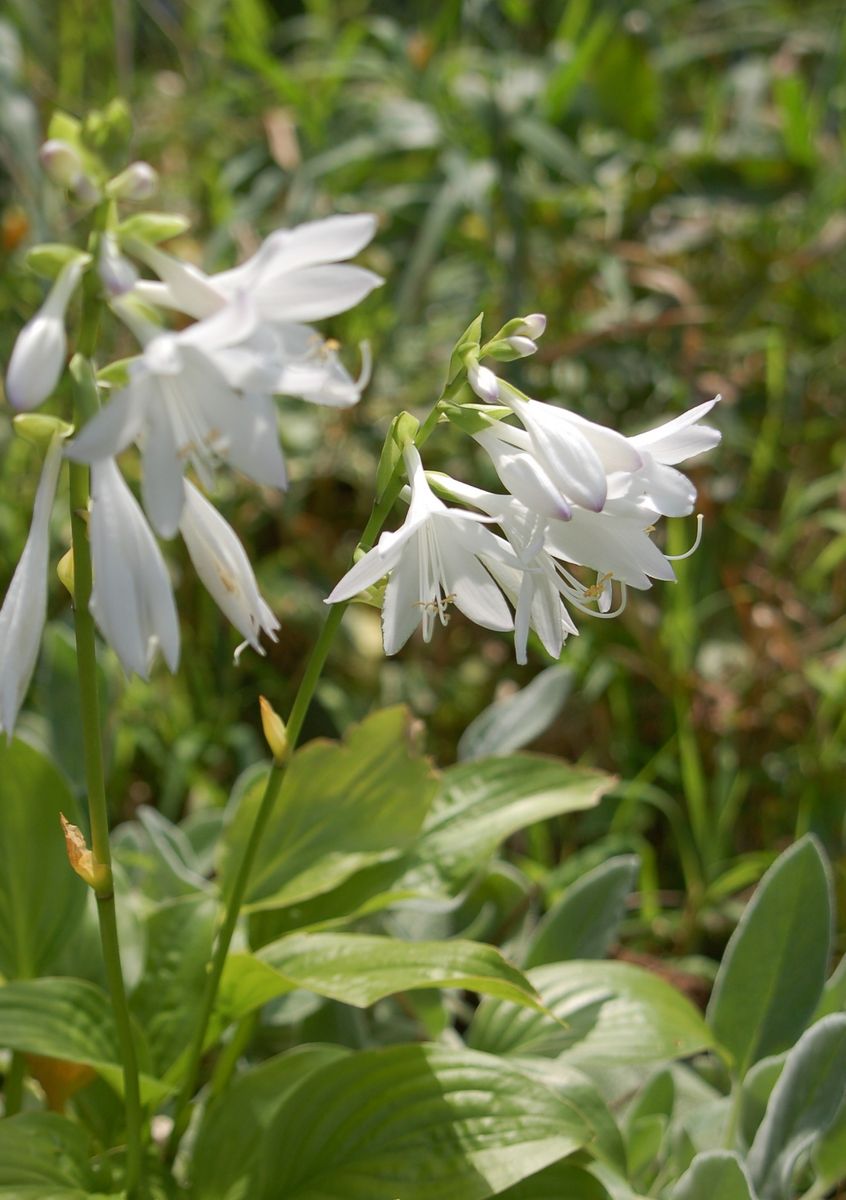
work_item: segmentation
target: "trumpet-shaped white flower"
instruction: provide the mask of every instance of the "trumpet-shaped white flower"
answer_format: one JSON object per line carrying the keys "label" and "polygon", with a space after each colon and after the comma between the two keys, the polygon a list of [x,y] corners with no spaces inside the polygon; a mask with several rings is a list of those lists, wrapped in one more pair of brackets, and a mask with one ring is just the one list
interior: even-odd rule
{"label": "trumpet-shaped white flower", "polygon": [[52,393],[64,369],[67,345],[64,321],[67,307],[81,277],[88,256],[77,256],[63,267],[41,308],[24,326],[15,341],[6,375],[6,392],[11,404],[19,410],[30,410],[42,404]]}
{"label": "trumpet-shaped white flower", "polygon": [[142,355],[129,366],[129,383],[84,428],[65,451],[70,459],[90,463],[114,456],[136,439],[141,444],[144,463],[142,491],[145,508],[156,530],[165,538],[176,535],[185,502],[184,469],[189,461],[205,484],[210,486],[212,467],[223,460],[260,483],[284,488],[287,476],[278,440],[275,409],[269,396],[247,390],[242,395],[239,390],[262,381],[262,359],[240,345],[255,329],[255,313],[245,299],[177,334],[149,331],[133,322],[142,339],[146,341]]}
{"label": "trumpet-shaped white flower", "polygon": [[693,512],[696,496],[696,488],[683,473],[675,469],[675,465],[715,447],[721,440],[721,432],[700,422],[722,398],[718,396],[653,429],[630,438],[630,443],[641,455],[644,465],[631,475],[616,476],[609,484],[609,495],[621,501],[637,505],[641,511],[669,516],[687,516]]}
{"label": "trumpet-shaped white flower", "polygon": [[176,671],[179,657],[179,625],[170,579],[160,549],[140,507],[113,459],[105,459],[94,464],[91,474],[91,506],[89,528],[94,578],[90,609],[101,632],[117,654],[126,671],[148,678],[156,653],[159,648],[170,670]]}
{"label": "trumpet-shaped white flower", "polygon": [[348,600],[388,575],[382,614],[383,640],[386,654],[396,654],[422,621],[424,640],[430,641],[436,617],[446,625],[452,603],[471,620],[492,630],[512,630],[513,620],[501,591],[481,561],[485,557],[518,566],[512,551],[485,527],[485,517],[448,507],[430,490],[417,449],[409,445],[403,453],[411,488],[411,498],[406,520],[398,531],[382,534],[376,546],[363,556],[340,581],[325,602],[331,604]]}
{"label": "trumpet-shaped white flower", "polygon": [[246,640],[236,652],[236,658],[247,643],[261,655],[266,654],[259,637],[262,632],[275,642],[280,624],[261,594],[246,552],[236,533],[209,501],[191,483],[186,483],[186,500],[179,527],[197,574],[224,614]]}
{"label": "trumpet-shaped white flower", "polygon": [[345,263],[369,242],[375,230],[375,218],[369,214],[333,217],[270,234],[255,255],[236,268],[211,276],[148,245],[134,242],[132,251],[159,275],[161,282],[140,281],[136,289],[143,298],[201,319],[209,316],[246,293],[260,318],[256,335],[266,356],[266,390],[301,397],[311,402],[344,408],[357,402],[370,374],[366,360],[359,380],[353,380],[338,359],[335,345],[325,342],[315,330],[302,322],[336,315],[358,304],[383,279],[371,271]]}
{"label": "trumpet-shaped white flower", "polygon": [[32,522],[28,538],[0,611],[0,728],[11,740],[19,710],[29,686],[36,663],[46,617],[50,511],[54,500],[62,457],[60,437],[53,437],[45,458],[35,500]]}

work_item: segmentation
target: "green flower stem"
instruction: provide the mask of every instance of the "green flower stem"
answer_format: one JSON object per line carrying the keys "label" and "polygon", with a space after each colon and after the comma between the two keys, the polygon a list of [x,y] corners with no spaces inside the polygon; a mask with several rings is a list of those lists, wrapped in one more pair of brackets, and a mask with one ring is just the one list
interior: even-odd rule
{"label": "green flower stem", "polygon": [[[204,989],[201,1007],[188,1053],[183,1084],[175,1102],[172,1129],[166,1152],[169,1162],[173,1160],[188,1123],[191,1099],[195,1090],[199,1067],[225,962],[246,892],[250,874],[263,834],[281,791],[287,765],[274,762],[226,905]],[[348,605],[349,600],[332,606],[310,657],[294,700],[286,728],[290,755],[295,748],[324,666]],[[402,477],[396,469],[380,499],[373,507],[358,548],[366,552],[372,547],[402,489]],[[417,432],[413,442],[419,447],[426,441],[440,418],[442,400],[457,390],[455,383],[445,391]]]}
{"label": "green flower stem", "polygon": [[[73,551],[74,611],[81,720],[92,851],[95,865],[95,890],[101,946],[122,1063],[127,1144],[125,1189],[129,1200],[140,1195],[141,1178],[143,1114],[140,1098],[138,1064],[120,956],[109,838],[109,826],[100,731],[95,628],[90,610],[93,576],[87,522],[90,493],[90,472],[86,465],[70,463],[70,507]],[[93,366],[90,360],[96,345],[100,307],[96,280],[86,275],[78,353],[70,366],[74,382],[75,415],[78,427],[82,426],[99,404]]]}

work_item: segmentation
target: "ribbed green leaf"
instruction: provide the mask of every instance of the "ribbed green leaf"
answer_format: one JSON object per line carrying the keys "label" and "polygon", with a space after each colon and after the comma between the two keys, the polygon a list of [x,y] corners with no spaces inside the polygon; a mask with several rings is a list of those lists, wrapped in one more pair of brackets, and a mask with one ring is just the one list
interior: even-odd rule
{"label": "ribbed green leaf", "polygon": [[605,1188],[597,1179],[582,1168],[567,1162],[561,1162],[552,1165],[535,1175],[498,1194],[501,1200],[609,1200],[609,1194]]}
{"label": "ribbed green leaf", "polygon": [[23,1187],[39,1187],[38,1195],[61,1194],[76,1191],[86,1194],[94,1189],[94,1179],[89,1164],[88,1137],[80,1127],[53,1113],[25,1113],[0,1121],[0,1189],[10,1189],[14,1184],[14,1195]]}
{"label": "ribbed green leaf", "polygon": [[192,1194],[196,1200],[230,1200],[233,1195],[251,1196],[256,1185],[255,1175],[258,1167],[258,1156],[264,1133],[290,1092],[318,1069],[349,1054],[343,1047],[328,1045],[303,1045],[269,1060],[237,1077],[220,1097],[213,1101],[204,1112],[192,1153]]}
{"label": "ribbed green leaf", "polygon": [[86,887],[69,866],[59,816],[62,811],[72,821],[76,812],[75,800],[63,778],[48,759],[19,739],[7,744],[0,740],[0,973],[8,978],[27,977],[49,971],[78,923],[85,901]]}
{"label": "ribbed green leaf", "polygon": [[612,1064],[665,1061],[692,1054],[712,1046],[714,1039],[697,1010],[683,995],[653,973],[619,962],[581,961],[540,966],[526,973],[546,1007],[563,1026],[542,1012],[523,1010],[505,1002],[486,1000],[479,1006],[467,1035],[470,1045],[493,1054],[555,1056],[567,1052],[568,1063]]}
{"label": "ribbed green leaf", "polygon": [[[35,980],[14,982],[0,988],[0,1047],[36,1054],[91,1066],[119,1091],[122,1086],[122,1071],[116,1031],[108,997],[100,988],[83,980],[68,978],[42,978]],[[159,1101],[169,1089],[145,1073],[141,1078],[142,1097],[147,1101]],[[146,1069],[150,1059],[140,1029],[136,1037],[136,1045],[140,1052],[142,1070]]]}
{"label": "ribbed green leaf", "polygon": [[820,1000],[828,967],[832,930],[832,904],[827,866],[815,838],[805,837],[780,856],[764,877],[730,941],[714,986],[707,1016],[718,1042],[732,1055],[737,1073],[742,1077],[755,1060],[785,1050],[799,1037]]}
{"label": "ribbed green leaf", "polygon": [[492,758],[455,766],[444,772],[443,784],[414,853],[414,866],[404,882],[450,890],[462,884],[511,834],[540,820],[593,807],[614,781],[609,775],[537,755],[520,754],[502,758]]}
{"label": "ribbed green leaf", "polygon": [[445,1200],[446,1196],[470,1200],[485,1200],[574,1152],[587,1142],[589,1134],[575,1106],[493,1057],[436,1046],[406,1045],[352,1055],[316,1072],[283,1103],[267,1133],[260,1186],[251,1200],[395,1200]]}
{"label": "ribbed green leaf", "polygon": [[300,988],[358,1007],[367,1007],[388,996],[420,988],[451,987],[507,998],[519,1005],[539,1006],[537,996],[521,972],[508,963],[496,948],[461,940],[438,942],[407,942],[383,936],[335,933],[305,933],[288,936],[263,948],[256,955],[236,954],[227,961],[220,993],[220,1009],[230,1019],[236,1019],[276,996]]}
{"label": "ribbed green leaf", "polygon": [[[351,730],[344,744],[315,739],[294,755],[288,767],[282,791],[264,835],[251,875],[247,901],[253,909],[284,907],[329,891],[368,865],[397,858],[416,838],[437,786],[429,764],[412,743],[409,712],[397,706],[376,713]],[[242,795],[236,814],[225,836],[225,856],[221,869],[223,890],[229,889],[264,789],[265,772],[258,772]]]}

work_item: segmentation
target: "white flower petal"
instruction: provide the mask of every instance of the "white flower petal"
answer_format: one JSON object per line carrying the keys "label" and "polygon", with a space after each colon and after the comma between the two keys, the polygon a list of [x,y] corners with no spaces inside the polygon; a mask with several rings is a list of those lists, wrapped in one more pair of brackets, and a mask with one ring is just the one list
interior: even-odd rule
{"label": "white flower petal", "polygon": [[0,611],[0,728],[11,740],[19,710],[29,686],[36,663],[46,616],[50,514],[55,496],[62,456],[60,438],[53,438],[47,451],[36,495],[30,532]]}
{"label": "white flower petal", "polygon": [[384,281],[381,277],[363,268],[341,264],[309,267],[287,273],[278,279],[262,280],[253,295],[260,316],[272,324],[289,321],[302,322],[329,317],[343,312],[356,305]]}
{"label": "white flower petal", "polygon": [[433,518],[434,528],[433,535],[436,539],[443,581],[447,594],[452,595],[456,605],[471,621],[493,630],[511,630],[514,626],[512,616],[497,584],[475,556],[464,528],[456,520],[445,515]]}
{"label": "white flower petal", "polygon": [[414,544],[409,544],[407,553],[392,572],[385,591],[382,613],[382,628],[385,653],[390,656],[402,648],[420,623],[422,615],[419,555]]}
{"label": "white flower petal", "polygon": [[91,463],[117,455],[137,438],[144,424],[148,404],[152,394],[151,383],[147,374],[143,372],[132,373],[129,385],[115,394],[108,404],[95,415],[65,448],[65,456],[73,461]]}
{"label": "white flower petal", "polygon": [[527,506],[544,515],[562,520],[570,519],[572,508],[537,461],[529,454],[505,443],[493,430],[486,430],[476,434],[475,438],[488,454],[503,485]]}
{"label": "white flower petal", "polygon": [[126,671],[147,679],[158,647],[172,672],[177,668],[179,655],[179,630],[177,614],[168,572],[159,547],[138,504],[113,459],[105,459],[92,467],[92,500],[89,524],[94,574],[91,610],[101,632],[118,655]]}
{"label": "white flower petal", "polygon": [[535,453],[549,478],[569,502],[597,511],[601,510],[607,496],[607,481],[606,472],[598,455],[588,439],[572,424],[558,422],[551,407],[535,401],[525,401],[516,396],[508,389],[503,389],[502,397],[515,412],[528,432]]}
{"label": "white flower petal", "polygon": [[158,397],[149,405],[143,452],[144,474],[142,484],[144,507],[154,527],[162,537],[169,538],[174,537],[178,529],[185,498],[184,479],[184,467],[174,435],[173,427],[165,408],[164,400]]}
{"label": "white flower petal", "polygon": [[639,449],[647,451],[660,463],[673,465],[712,448],[720,442],[721,436],[719,431],[711,427],[698,425],[699,421],[712,410],[722,397],[718,396],[655,428],[631,438],[632,444]]}
{"label": "white flower petal", "polygon": [[259,638],[262,631],[275,642],[279,622],[261,596],[249,559],[237,534],[208,500],[190,483],[185,484],[185,503],[180,529],[193,564],[201,580],[227,618],[257,652],[265,654]]}

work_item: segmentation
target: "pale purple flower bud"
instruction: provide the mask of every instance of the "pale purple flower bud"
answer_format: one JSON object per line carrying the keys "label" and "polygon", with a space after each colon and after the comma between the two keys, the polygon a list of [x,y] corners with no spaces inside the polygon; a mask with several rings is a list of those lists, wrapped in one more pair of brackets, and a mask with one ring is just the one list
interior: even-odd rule
{"label": "pale purple flower bud", "polygon": [[132,264],[121,252],[115,236],[106,232],[101,239],[98,263],[98,273],[105,289],[110,296],[115,298],[130,292],[138,281],[138,273]]}
{"label": "pale purple flower bud", "polygon": [[484,401],[491,404],[497,404],[499,400],[499,383],[496,376],[489,368],[482,366],[477,362],[473,362],[468,367],[468,382],[475,393]]}
{"label": "pale purple flower bud", "polygon": [[82,161],[77,151],[70,143],[57,139],[49,139],[40,147],[39,156],[43,169],[53,183],[68,188],[72,188],[83,171]]}
{"label": "pale purple flower bud", "polygon": [[86,259],[79,256],[65,265],[42,306],[33,318],[22,329],[14,345],[6,376],[6,393],[11,404],[17,409],[30,410],[44,402],[54,390],[64,368],[66,352],[65,313],[72,294],[79,282]]}
{"label": "pale purple flower bud", "polygon": [[521,323],[511,332],[515,335],[522,336],[535,341],[542,336],[546,329],[547,319],[543,313],[532,313],[522,319]]}
{"label": "pale purple flower bud", "polygon": [[107,190],[110,196],[116,199],[139,201],[151,198],[157,192],[159,181],[158,173],[149,163],[142,161],[137,161],[132,163],[123,171],[111,180],[107,186]]}

